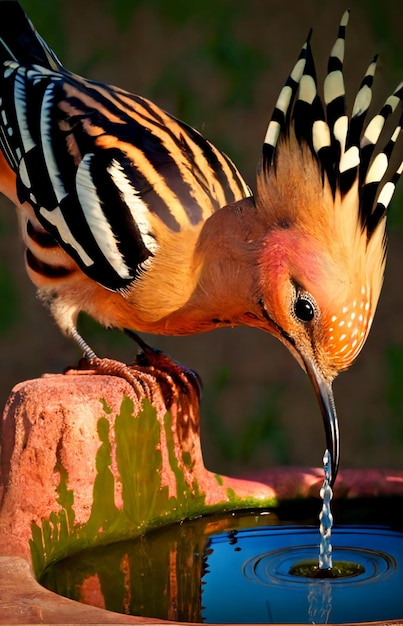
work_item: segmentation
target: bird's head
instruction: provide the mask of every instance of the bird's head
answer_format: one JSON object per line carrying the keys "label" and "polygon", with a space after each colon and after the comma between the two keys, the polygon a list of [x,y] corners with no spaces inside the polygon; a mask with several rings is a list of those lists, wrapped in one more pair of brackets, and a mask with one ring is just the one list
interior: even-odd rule
{"label": "bird's head", "polygon": [[310,376],[320,404],[326,430],[328,448],[332,457],[332,483],[336,477],[339,461],[339,434],[331,382],[339,372],[349,367],[360,352],[369,332],[382,286],[386,249],[385,225],[386,211],[402,168],[389,175],[389,159],[401,127],[397,127],[382,146],[377,143],[386,119],[395,110],[403,92],[402,85],[387,100],[383,108],[364,129],[364,119],[371,101],[371,88],[375,67],[375,59],[370,65],[360,87],[349,119],[345,111],[343,73],[344,37],[348,16],[345,12],[341,22],[337,40],[330,54],[328,73],[324,83],[324,107],[317,91],[315,71],[309,42],[303,47],[300,57],[280,95],[266,134],[261,163],[258,171],[256,197],[257,210],[268,227],[259,260],[259,285],[261,313],[273,333],[287,346]]}

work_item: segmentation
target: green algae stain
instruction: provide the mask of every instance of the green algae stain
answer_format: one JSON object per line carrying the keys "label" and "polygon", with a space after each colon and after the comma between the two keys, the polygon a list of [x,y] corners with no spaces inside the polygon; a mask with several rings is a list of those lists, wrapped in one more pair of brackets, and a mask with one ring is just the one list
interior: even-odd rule
{"label": "green algae stain", "polygon": [[[111,417],[112,411],[104,399],[99,400],[104,413],[97,422],[97,431],[100,443],[96,456],[91,510],[87,522],[79,524],[76,520],[74,506],[78,495],[68,488],[69,478],[68,473],[62,462],[60,452],[62,441],[59,445],[55,470],[59,475],[59,483],[56,489],[55,509],[47,519],[32,523],[30,546],[35,576],[40,577],[51,564],[91,547],[97,547],[135,537],[169,523],[191,518],[209,512],[243,508],[246,502],[229,489],[221,502],[211,505],[206,504],[206,494],[201,491],[196,476],[192,474],[193,462],[189,453],[179,449],[175,440],[171,413],[167,411],[162,422],[158,419],[157,410],[145,399],[136,415],[133,402],[129,397],[124,397],[114,423]],[[162,483],[163,464],[167,458],[172,477],[168,485]],[[119,478],[115,477],[112,466],[114,462],[117,466]],[[217,484],[222,484],[222,478],[216,475]],[[166,445],[163,457],[161,446]]]}
{"label": "green algae stain", "polygon": [[217,474],[214,475],[214,476],[219,486],[222,486],[223,484],[223,479],[221,475]]}
{"label": "green algae stain", "polygon": [[60,452],[57,453],[57,462],[54,470],[59,473],[60,477],[59,484],[56,490],[58,496],[55,501],[60,505],[61,505],[65,513],[65,521],[66,525],[71,527],[74,525],[75,515],[73,508],[74,500],[74,495],[73,491],[68,489],[68,475],[62,463],[60,456]]}
{"label": "green algae stain", "polygon": [[227,488],[226,493],[227,493],[227,497],[230,502],[236,500],[236,496],[235,491],[231,488]]}
{"label": "green algae stain", "polygon": [[182,511],[178,518],[180,519],[195,513],[196,509],[200,513],[205,511],[205,494],[200,494],[196,478],[191,485],[186,481],[185,474],[175,454],[175,445],[172,426],[172,416],[170,412],[166,412],[164,419],[164,423],[170,467],[175,476],[176,484],[176,498],[172,498],[173,508],[175,512]]}
{"label": "green algae stain", "polygon": [[57,450],[57,458],[55,468],[55,472],[59,473],[59,483],[56,489],[57,497],[55,502],[63,508],[58,512],[52,512],[48,519],[41,519],[42,524],[40,528],[34,521],[31,526],[32,538],[30,541],[30,547],[33,565],[35,573],[42,571],[45,566],[50,562],[54,562],[60,558],[64,551],[72,531],[74,532],[74,526],[75,516],[73,507],[74,503],[74,495],[73,491],[68,489],[68,476],[67,472],[63,466],[60,456],[60,444]]}
{"label": "green algae stain", "polygon": [[104,398],[101,398],[100,401],[103,409],[106,414],[112,414],[112,408],[109,406]]}
{"label": "green algae stain", "polygon": [[90,537],[95,537],[98,533],[102,533],[103,529],[107,526],[112,526],[114,522],[118,522],[120,513],[115,504],[114,497],[114,477],[110,468],[112,461],[112,456],[111,445],[109,439],[110,424],[106,418],[103,417],[98,420],[97,426],[97,430],[101,445],[97,451],[96,460],[96,476],[94,481],[93,496],[93,504],[90,517],[86,525],[86,531]]}
{"label": "green algae stain", "polygon": [[160,449],[161,427],[157,417],[157,410],[147,401],[143,401],[142,410],[137,417],[134,417],[134,408],[133,403],[129,398],[125,397],[120,408],[120,412],[115,421],[116,451],[117,464],[122,483],[122,495],[125,512],[133,526],[144,530],[151,520],[157,519],[167,506],[168,498],[168,487],[161,487],[162,454]]}
{"label": "green algae stain", "polygon": [[[48,519],[42,519],[40,524],[33,522],[31,528],[32,535],[30,546],[35,573],[39,575],[50,564],[68,555],[88,547],[135,536],[161,523],[172,515],[177,519],[175,512],[178,508],[176,498],[169,497],[168,486],[161,486],[162,454],[160,448],[161,428],[156,409],[147,401],[143,402],[141,411],[135,416],[133,402],[125,396],[113,426],[116,445],[116,460],[121,483],[116,486],[112,468],[111,424],[105,415],[97,421],[97,430],[100,443],[95,460],[96,474],[93,487],[93,498],[89,520],[83,524],[76,524],[74,510],[74,492],[68,488],[68,474],[62,463],[58,452],[55,469],[59,474],[56,502],[59,510],[52,512]],[[122,508],[115,506],[115,491],[121,490]],[[101,398],[101,406],[107,416],[112,412],[105,400]]]}
{"label": "green algae stain", "polygon": [[182,460],[185,466],[190,470],[192,470],[194,467],[194,462],[192,458],[190,453],[186,451],[185,451],[183,452],[182,453]]}

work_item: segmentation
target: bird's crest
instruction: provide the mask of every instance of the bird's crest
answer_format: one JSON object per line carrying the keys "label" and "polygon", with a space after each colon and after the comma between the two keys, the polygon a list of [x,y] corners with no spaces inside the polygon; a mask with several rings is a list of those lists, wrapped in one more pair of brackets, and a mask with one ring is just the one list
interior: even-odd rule
{"label": "bird's crest", "polygon": [[324,82],[324,108],[317,90],[316,74],[309,36],[289,77],[278,98],[264,141],[261,174],[266,175],[275,165],[281,139],[287,141],[292,128],[298,142],[308,144],[331,188],[334,197],[338,190],[342,197],[348,193],[358,178],[359,186],[359,220],[369,239],[385,214],[403,169],[403,161],[393,174],[385,180],[391,154],[402,127],[401,119],[383,148],[373,157],[375,149],[379,147],[379,139],[387,119],[396,109],[403,96],[403,82],[387,99],[378,114],[374,116],[364,129],[365,118],[371,103],[372,95],[372,85],[376,68],[377,55],[372,60],[362,81],[355,100],[350,120],[346,114],[343,66],[345,43],[345,33],[350,11],[345,11],[339,27],[338,37],[330,53],[327,75]]}
{"label": "bird's crest", "polygon": [[[350,118],[346,112],[343,66],[345,43],[345,33],[350,13],[346,11],[341,20],[337,39],[331,51],[323,91],[324,105],[318,93],[315,69],[309,36],[287,81],[281,91],[266,133],[257,183],[257,205],[273,228],[295,228],[314,237],[319,244],[326,243],[329,252],[340,266],[341,288],[334,301],[336,309],[329,316],[327,332],[330,344],[334,345],[334,362],[337,369],[348,367],[361,349],[370,328],[382,285],[386,251],[385,216],[403,168],[403,162],[391,173],[390,158],[401,130],[402,120],[390,132],[385,127],[385,122],[395,111],[403,95],[403,82],[386,100],[380,111],[364,126],[365,118],[371,103],[376,57],[371,62],[362,81],[355,99]],[[352,332],[346,332],[347,325]]]}

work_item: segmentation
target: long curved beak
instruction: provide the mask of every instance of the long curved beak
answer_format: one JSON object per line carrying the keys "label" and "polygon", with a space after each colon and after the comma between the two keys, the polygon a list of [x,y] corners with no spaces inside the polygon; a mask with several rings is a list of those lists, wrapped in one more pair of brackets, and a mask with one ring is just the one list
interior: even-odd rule
{"label": "long curved beak", "polygon": [[331,382],[325,381],[322,375],[310,361],[304,359],[305,366],[314,388],[320,407],[325,428],[327,448],[331,456],[331,472],[330,483],[333,487],[339,469],[340,451],[340,446],[339,427]]}

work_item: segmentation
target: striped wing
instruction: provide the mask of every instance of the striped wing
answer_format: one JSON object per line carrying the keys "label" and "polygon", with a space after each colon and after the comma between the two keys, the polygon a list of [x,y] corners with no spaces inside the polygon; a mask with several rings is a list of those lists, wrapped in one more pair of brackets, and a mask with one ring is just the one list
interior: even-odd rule
{"label": "striped wing", "polygon": [[142,269],[146,269],[159,247],[158,232],[161,228],[176,232],[197,226],[215,211],[229,203],[249,195],[249,190],[232,162],[194,129],[172,117],[147,100],[114,87],[85,80],[60,68],[33,65],[22,66],[15,59],[4,62],[0,83],[1,104],[0,117],[0,144],[10,166],[17,175],[17,192],[19,200],[31,204],[40,223],[90,277],[111,290],[124,290]]}

